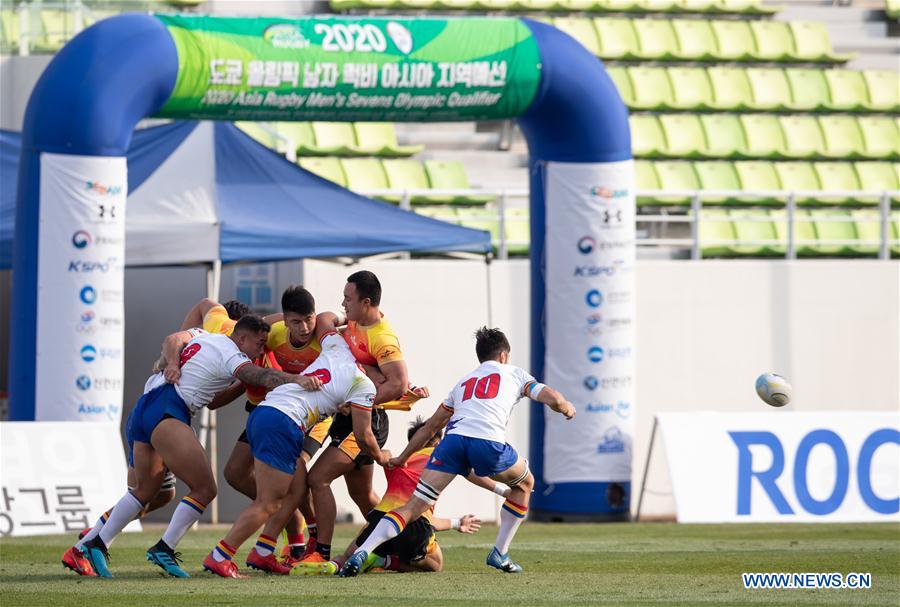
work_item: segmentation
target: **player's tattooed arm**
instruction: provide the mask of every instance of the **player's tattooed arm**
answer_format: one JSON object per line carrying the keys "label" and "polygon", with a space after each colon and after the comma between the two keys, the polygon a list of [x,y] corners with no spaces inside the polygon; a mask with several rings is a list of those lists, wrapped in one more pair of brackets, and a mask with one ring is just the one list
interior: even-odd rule
{"label": "player's tattooed arm", "polygon": [[432,416],[426,422],[412,437],[406,447],[400,455],[394,458],[388,463],[388,467],[403,467],[410,456],[417,451],[423,448],[426,443],[447,425],[452,415],[452,411],[443,406],[439,406]]}
{"label": "player's tattooed arm", "polygon": [[161,363],[165,378],[168,383],[177,384],[180,378],[180,359],[181,353],[186,345],[192,338],[192,334],[188,331],[179,331],[166,337],[163,343],[161,360],[157,361],[157,366]]}
{"label": "player's tattooed arm", "polygon": [[288,383],[296,383],[305,389],[310,390],[318,390],[321,386],[321,382],[317,377],[288,374],[275,369],[268,368],[264,368],[254,364],[245,364],[235,371],[235,377],[244,383],[257,386],[268,389],[272,389]]}

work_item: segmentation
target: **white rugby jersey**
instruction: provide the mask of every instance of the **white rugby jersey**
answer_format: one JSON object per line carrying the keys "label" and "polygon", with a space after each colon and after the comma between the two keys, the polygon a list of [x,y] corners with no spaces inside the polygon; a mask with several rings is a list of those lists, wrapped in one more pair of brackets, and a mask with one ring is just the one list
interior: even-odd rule
{"label": "white rugby jersey", "polygon": [[373,383],[358,366],[345,340],[337,332],[324,337],[321,342],[322,351],[312,364],[304,370],[303,374],[318,377],[322,383],[320,390],[308,391],[294,383],[281,385],[269,392],[259,406],[270,406],[283,412],[305,430],[310,428],[321,419],[335,414],[344,403],[350,403],[352,407],[368,410],[372,409],[376,390]]}
{"label": "white rugby jersey", "polygon": [[[191,333],[196,335],[184,348],[181,353],[181,376],[175,388],[193,414],[208,404],[216,393],[228,387],[238,369],[245,364],[251,364],[250,360],[229,337],[219,334],[211,334],[198,329],[190,329]],[[161,372],[151,377],[145,385],[145,392],[153,389],[165,383],[164,374]]]}
{"label": "white rugby jersey", "polygon": [[447,434],[453,434],[505,443],[507,426],[513,408],[535,381],[529,373],[518,367],[493,361],[486,361],[466,376],[455,386],[441,406],[453,413],[447,427]]}

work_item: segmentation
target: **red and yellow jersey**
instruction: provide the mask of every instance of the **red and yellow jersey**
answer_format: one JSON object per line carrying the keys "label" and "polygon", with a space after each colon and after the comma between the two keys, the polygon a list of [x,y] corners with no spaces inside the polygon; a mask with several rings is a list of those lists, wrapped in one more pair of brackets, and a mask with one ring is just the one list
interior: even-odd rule
{"label": "red and yellow jersey", "polygon": [[360,325],[353,321],[348,321],[347,326],[343,332],[343,336],[355,358],[359,363],[379,367],[383,364],[403,360],[403,357],[397,337],[387,320],[382,316],[381,320],[374,324],[369,326]]}
{"label": "red and yellow jersey", "polygon": [[[433,446],[416,451],[407,461],[406,467],[384,468],[385,475],[387,480],[387,488],[381,501],[374,509],[383,512],[389,512],[397,509],[407,503],[416,488],[420,477],[434,450]],[[433,506],[422,514],[430,521],[433,514]]]}
{"label": "red and yellow jersey", "polygon": [[230,319],[227,311],[223,305],[217,305],[213,307],[204,315],[202,327],[206,332],[221,334],[228,336],[232,333],[237,321]]}
{"label": "red and yellow jersey", "polygon": [[284,321],[279,321],[272,324],[267,343],[267,349],[273,352],[275,359],[282,370],[288,373],[297,374],[301,373],[321,354],[321,344],[313,337],[308,343],[301,347],[296,347],[291,344],[289,331]]}

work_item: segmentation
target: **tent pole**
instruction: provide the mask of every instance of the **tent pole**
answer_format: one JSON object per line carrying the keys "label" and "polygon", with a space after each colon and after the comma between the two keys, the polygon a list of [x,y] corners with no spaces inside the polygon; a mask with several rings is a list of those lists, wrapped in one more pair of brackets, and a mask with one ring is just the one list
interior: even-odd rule
{"label": "tent pole", "polygon": [[487,318],[487,327],[493,327],[492,315],[492,291],[491,268],[491,264],[492,252],[485,253],[486,283],[487,287],[486,292]]}
{"label": "tent pole", "polygon": [[[210,465],[215,479],[218,485],[217,429],[217,412],[204,407],[201,419],[201,444],[206,446],[206,438],[209,438],[209,449]],[[222,262],[217,259],[212,262],[207,270],[207,297],[215,301],[219,301],[221,285]],[[214,499],[210,507],[210,524],[218,524],[218,501]]]}

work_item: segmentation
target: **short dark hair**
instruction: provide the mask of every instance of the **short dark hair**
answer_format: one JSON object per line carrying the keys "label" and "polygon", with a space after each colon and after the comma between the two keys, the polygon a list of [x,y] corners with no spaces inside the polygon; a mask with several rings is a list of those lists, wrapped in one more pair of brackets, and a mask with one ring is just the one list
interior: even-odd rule
{"label": "short dark hair", "polygon": [[239,319],[235,325],[233,331],[238,332],[242,331],[255,333],[264,332],[269,332],[271,327],[262,317],[254,314],[247,314]]}
{"label": "short dark hair", "polygon": [[382,291],[380,282],[374,273],[367,271],[359,271],[350,275],[347,279],[347,283],[352,283],[356,286],[356,290],[360,300],[366,298],[368,298],[373,306],[379,306]]}
{"label": "short dark hair", "polygon": [[[421,416],[417,416],[413,422],[410,422],[407,436],[410,441],[417,431],[426,425],[426,421]],[[442,430],[438,430],[436,434],[431,437],[426,445],[426,446],[430,446],[442,438]]]}
{"label": "short dark hair", "polygon": [[229,318],[232,320],[238,320],[251,312],[249,306],[238,300],[230,300],[221,305],[226,309]]}
{"label": "short dark hair", "polygon": [[479,362],[484,362],[490,360],[496,360],[502,352],[508,352],[511,350],[509,342],[506,336],[500,329],[483,326],[477,330],[475,334],[476,340],[476,352]]}
{"label": "short dark hair", "polygon": [[281,299],[281,306],[284,313],[291,312],[304,316],[315,313],[315,302],[314,298],[310,292],[302,286],[289,286],[284,292]]}

